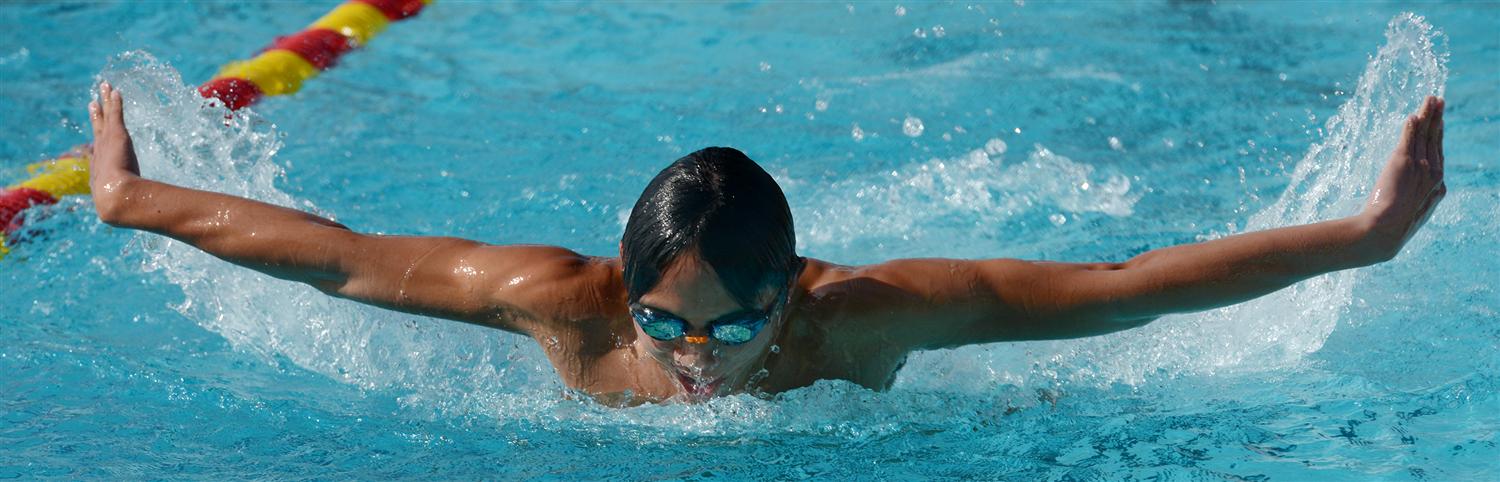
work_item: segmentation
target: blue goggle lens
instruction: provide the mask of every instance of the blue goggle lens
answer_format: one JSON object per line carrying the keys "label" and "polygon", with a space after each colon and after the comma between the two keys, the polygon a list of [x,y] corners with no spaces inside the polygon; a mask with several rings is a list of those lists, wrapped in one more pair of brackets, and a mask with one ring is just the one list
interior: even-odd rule
{"label": "blue goggle lens", "polygon": [[633,313],[633,317],[638,324],[647,335],[658,340],[665,341],[670,341],[675,339],[684,335],[685,331],[681,321],[680,320],[664,319],[637,312]]}
{"label": "blue goggle lens", "polygon": [[[733,321],[719,321],[712,324],[710,330],[710,336],[722,343],[730,345],[738,345],[754,339],[764,325],[768,322],[768,318],[752,316]],[[685,321],[668,316],[664,316],[647,309],[632,310],[632,317],[647,335],[661,341],[673,341],[685,335]]]}
{"label": "blue goggle lens", "polygon": [[746,326],[737,324],[721,325],[713,327],[712,336],[722,342],[728,344],[741,344],[752,340],[759,331]]}

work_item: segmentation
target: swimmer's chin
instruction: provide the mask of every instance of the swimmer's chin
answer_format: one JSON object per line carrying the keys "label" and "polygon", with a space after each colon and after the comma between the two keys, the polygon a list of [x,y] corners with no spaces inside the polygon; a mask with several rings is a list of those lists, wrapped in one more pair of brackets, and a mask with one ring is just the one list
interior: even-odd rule
{"label": "swimmer's chin", "polygon": [[651,404],[657,405],[679,403],[687,403],[691,404],[704,403],[716,398],[735,394],[733,390],[727,389],[723,379],[700,381],[678,374],[674,381],[678,389],[676,393],[666,396],[638,393],[629,389],[619,392],[608,392],[592,393],[579,389],[568,389],[564,391],[564,398],[571,399],[590,400],[603,406],[614,408],[628,408]]}

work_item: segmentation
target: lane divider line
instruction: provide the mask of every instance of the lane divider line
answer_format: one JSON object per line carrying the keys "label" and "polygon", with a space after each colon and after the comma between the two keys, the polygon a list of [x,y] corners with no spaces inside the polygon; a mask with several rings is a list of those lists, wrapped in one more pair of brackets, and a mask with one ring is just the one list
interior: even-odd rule
{"label": "lane divider line", "polygon": [[[276,38],[272,44],[250,59],[228,63],[212,78],[197,88],[201,96],[217,100],[230,109],[237,110],[254,104],[264,97],[293,94],[299,90],[305,81],[334,66],[342,55],[371,41],[392,22],[403,20],[415,15],[434,0],[347,0],[319,18],[301,32]],[[73,155],[41,162],[28,167],[28,173],[35,176],[16,185],[0,189],[0,259],[4,257],[18,240],[12,235],[23,227],[25,220],[24,211],[33,206],[56,204],[62,197],[89,194],[88,156]]]}

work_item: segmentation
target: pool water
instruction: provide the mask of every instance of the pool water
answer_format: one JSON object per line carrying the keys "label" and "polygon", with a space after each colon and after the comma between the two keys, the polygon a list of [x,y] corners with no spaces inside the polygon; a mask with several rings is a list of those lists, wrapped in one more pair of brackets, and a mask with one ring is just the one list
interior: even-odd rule
{"label": "pool water", "polygon": [[1120,261],[1155,247],[1352,214],[1394,143],[1395,127],[1425,94],[1448,98],[1448,198],[1402,254],[1389,264],[1323,276],[1242,306],[1162,319],[1143,329],[1083,340],[996,344],[916,354],[886,393],[828,381],[766,400],[734,395],[702,404],[607,408],[565,390],[532,340],[491,330],[366,308],[229,265],[173,241],[102,226],[87,199],[71,199],[32,214],[28,237],[0,266],[0,478],[638,479],[1475,480],[1500,478],[1500,237],[1500,98],[1500,10],[1493,4],[1281,3],[735,3],[440,3],[389,30],[290,97],[277,97],[232,116],[203,107],[191,88],[229,60],[246,57],[278,35],[297,31],[336,2],[1,4],[0,59],[0,182],[20,181],[26,165],[86,141],[88,87],[102,77],[121,87],[145,176],[315,211],[369,232],[461,236],[489,242],[558,244],[599,256],[614,254],[627,212],[651,175],[681,155],[711,144],[739,147],[777,176],[793,205],[801,254],[845,264],[924,256]]}

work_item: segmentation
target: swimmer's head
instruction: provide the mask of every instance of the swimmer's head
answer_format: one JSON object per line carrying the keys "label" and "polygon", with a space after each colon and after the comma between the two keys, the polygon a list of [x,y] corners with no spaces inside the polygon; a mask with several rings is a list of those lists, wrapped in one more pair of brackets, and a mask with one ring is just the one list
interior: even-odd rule
{"label": "swimmer's head", "polygon": [[[786,310],[781,305],[803,262],[795,253],[795,237],[790,209],[781,189],[768,173],[737,149],[712,147],[689,154],[664,169],[650,182],[631,212],[620,247],[629,303],[647,305],[676,315],[689,323],[687,337],[666,343],[647,338],[643,341],[658,360],[705,382],[720,380],[737,383],[747,365],[765,351]],[[770,310],[772,319],[751,341],[733,346],[714,339],[698,344],[708,332],[708,321],[745,310]]]}
{"label": "swimmer's head", "polygon": [[795,237],[791,213],[784,194],[771,176],[743,153],[733,148],[710,147],[685,156],[661,171],[648,185],[631,212],[621,244],[625,280],[631,302],[635,302],[658,283],[665,269],[681,255],[694,255],[713,269],[729,294],[741,305],[754,307],[763,290],[784,284],[800,264],[795,252]]}

